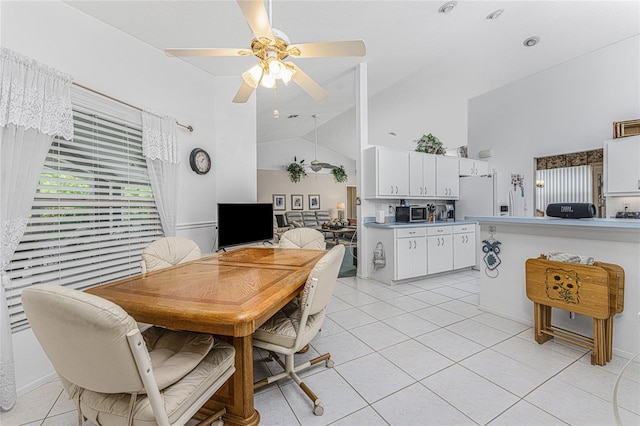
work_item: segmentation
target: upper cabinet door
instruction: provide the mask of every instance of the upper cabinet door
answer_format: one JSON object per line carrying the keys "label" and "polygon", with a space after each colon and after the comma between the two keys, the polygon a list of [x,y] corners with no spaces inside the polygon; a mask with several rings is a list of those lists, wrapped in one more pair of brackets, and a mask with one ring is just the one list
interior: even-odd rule
{"label": "upper cabinet door", "polygon": [[436,178],[437,192],[437,197],[444,199],[459,199],[459,162],[457,157],[454,157],[438,155],[436,158],[436,164],[437,174]]}
{"label": "upper cabinet door", "polygon": [[605,161],[604,166],[606,190],[607,194],[624,195],[636,195],[640,194],[640,136],[635,136],[605,141],[604,158]]}
{"label": "upper cabinet door", "polygon": [[415,152],[410,152],[409,164],[409,182],[410,196],[418,198],[434,198],[436,194],[436,161],[434,155]]}
{"label": "upper cabinet door", "polygon": [[489,174],[489,167],[488,162],[484,161],[465,158],[459,158],[459,168],[460,166],[459,175],[462,176],[485,176]]}
{"label": "upper cabinet door", "polygon": [[364,189],[365,197],[370,199],[381,198],[389,199],[409,197],[409,152],[390,149],[379,147],[372,147],[364,151],[365,170],[363,178],[365,190]]}

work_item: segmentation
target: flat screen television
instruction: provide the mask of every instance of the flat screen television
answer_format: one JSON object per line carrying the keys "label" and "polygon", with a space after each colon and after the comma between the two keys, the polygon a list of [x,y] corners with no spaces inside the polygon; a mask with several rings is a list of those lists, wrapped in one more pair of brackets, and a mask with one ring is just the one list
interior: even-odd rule
{"label": "flat screen television", "polygon": [[223,248],[231,246],[261,241],[272,240],[274,229],[273,219],[274,221],[273,208],[272,203],[218,203],[218,248]]}

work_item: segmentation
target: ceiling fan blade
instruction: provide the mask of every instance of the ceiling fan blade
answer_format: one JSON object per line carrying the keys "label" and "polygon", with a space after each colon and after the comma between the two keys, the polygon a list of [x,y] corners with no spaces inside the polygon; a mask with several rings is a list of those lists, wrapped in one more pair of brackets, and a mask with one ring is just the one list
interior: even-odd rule
{"label": "ceiling fan blade", "polygon": [[321,100],[328,96],[328,92],[324,89],[310,77],[305,73],[297,66],[289,62],[288,64],[291,64],[295,71],[292,80],[312,97],[316,100]]}
{"label": "ceiling fan blade", "polygon": [[328,163],[320,163],[318,164],[322,166],[322,168],[331,169],[335,169],[338,167]]}
{"label": "ceiling fan blade", "polygon": [[235,48],[169,48],[164,50],[165,56],[186,57],[211,56],[245,56],[250,55],[253,53],[247,49]]}
{"label": "ceiling fan blade", "polygon": [[235,103],[246,103],[252,94],[255,89],[255,88],[243,81],[242,85],[241,86],[233,99],[234,104]]}
{"label": "ceiling fan blade", "polygon": [[263,0],[236,0],[248,24],[258,40],[265,39],[274,40],[273,34],[266,9]]}
{"label": "ceiling fan blade", "polygon": [[342,41],[324,42],[297,44],[290,45],[288,50],[290,55],[301,58],[324,57],[336,57],[359,56],[366,56],[366,46],[363,40],[350,40],[348,41]]}

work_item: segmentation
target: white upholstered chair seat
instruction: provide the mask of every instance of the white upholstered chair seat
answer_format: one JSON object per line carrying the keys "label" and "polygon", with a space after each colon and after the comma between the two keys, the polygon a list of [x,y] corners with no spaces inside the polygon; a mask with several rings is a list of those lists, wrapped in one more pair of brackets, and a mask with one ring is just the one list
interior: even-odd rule
{"label": "white upholstered chair seat", "polygon": [[[203,391],[212,386],[217,378],[226,370],[234,365],[234,351],[232,347],[224,342],[217,341],[211,346],[215,350],[206,353],[203,359],[175,385],[161,388],[160,394],[162,398],[162,402],[171,424],[175,423],[185,412],[187,408],[194,404]],[[131,395],[126,393],[116,394],[106,394],[83,389],[69,382],[61,376],[61,381],[71,399],[75,398],[77,392],[83,392],[80,401],[82,414],[87,418],[95,423],[108,425],[117,424],[127,425]],[[137,397],[133,411],[133,425],[158,425],[148,397],[143,393]],[[157,371],[154,364],[154,376],[158,377]],[[153,362],[154,353],[150,353]],[[144,331],[152,330],[156,327]]]}
{"label": "white upholstered chair seat", "polygon": [[[300,326],[300,322],[302,315],[302,311],[293,304],[289,304],[260,326],[254,333],[254,338],[262,341],[266,341],[288,348],[292,348],[295,344]],[[309,315],[305,327],[305,331],[309,337],[308,341],[303,341],[303,346],[309,343],[312,337],[316,335],[325,318],[326,311],[324,310],[316,314]]]}
{"label": "white upholstered chair seat", "polygon": [[61,286],[44,284],[27,287],[22,294],[23,307],[34,334],[51,362],[79,413],[78,424],[82,425],[82,415],[98,425],[184,425],[226,381],[234,372],[235,350],[231,345],[214,339],[211,335],[152,327],[141,333],[134,319],[119,306],[109,301],[93,295]]}
{"label": "white upholstered chair seat", "polygon": [[142,273],[144,273],[176,265],[177,264],[195,260],[201,257],[201,250],[195,242],[189,239],[180,237],[163,237],[151,243],[143,250],[141,263]]}

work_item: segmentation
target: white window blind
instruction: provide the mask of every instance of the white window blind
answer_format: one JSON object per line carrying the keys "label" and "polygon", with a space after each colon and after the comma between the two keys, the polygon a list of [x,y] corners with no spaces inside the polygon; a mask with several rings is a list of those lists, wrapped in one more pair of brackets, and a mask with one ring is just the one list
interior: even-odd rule
{"label": "white window blind", "polygon": [[54,139],[45,163],[25,234],[7,270],[12,281],[7,296],[13,331],[28,326],[22,308],[20,296],[23,288],[40,283],[55,283],[77,289],[83,289],[140,272],[140,254],[144,247],[162,235],[162,227],[153,196],[141,143],[141,129],[110,118],[104,118],[88,111],[74,109],[74,137],[72,141]]}
{"label": "white window blind", "polygon": [[536,187],[536,209],[545,212],[548,204],[553,203],[566,203],[570,202],[581,203],[593,203],[592,184],[592,165],[577,166],[549,169],[536,171],[536,181],[542,185]]}

